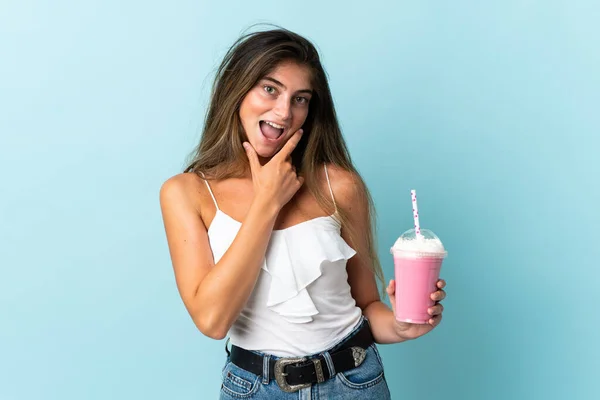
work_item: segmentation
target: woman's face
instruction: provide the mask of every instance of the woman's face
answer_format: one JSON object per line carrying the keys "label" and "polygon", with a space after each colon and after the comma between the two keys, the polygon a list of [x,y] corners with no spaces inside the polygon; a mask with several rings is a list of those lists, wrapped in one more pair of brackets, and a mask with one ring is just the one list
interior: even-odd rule
{"label": "woman's face", "polygon": [[247,139],[260,157],[268,159],[278,152],[294,133],[301,128],[307,117],[309,109],[309,103],[312,94],[311,75],[309,68],[294,62],[286,62],[281,64],[259,81],[247,94],[242,101],[239,114]]}

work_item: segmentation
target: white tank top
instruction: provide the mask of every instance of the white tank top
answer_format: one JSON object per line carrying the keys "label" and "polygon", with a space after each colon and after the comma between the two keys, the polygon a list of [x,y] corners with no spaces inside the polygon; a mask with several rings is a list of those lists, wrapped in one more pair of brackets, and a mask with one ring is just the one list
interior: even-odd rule
{"label": "white tank top", "polygon": [[[341,238],[341,227],[334,215],[318,217],[281,230],[273,229],[256,285],[241,313],[228,332],[232,344],[250,350],[255,350],[281,357],[310,355],[328,349],[353,330],[361,320],[362,312],[351,295],[350,287],[347,281],[346,262],[357,253]],[[209,184],[205,181],[216,207],[216,214],[208,230],[208,236],[215,263],[219,261],[234,240],[241,226],[239,222],[220,210]],[[336,212],[337,208],[325,165],[325,172]]]}

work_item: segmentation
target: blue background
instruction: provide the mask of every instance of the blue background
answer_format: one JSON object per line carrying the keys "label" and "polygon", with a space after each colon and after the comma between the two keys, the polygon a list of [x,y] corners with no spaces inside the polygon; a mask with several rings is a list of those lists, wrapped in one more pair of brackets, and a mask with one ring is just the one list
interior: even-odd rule
{"label": "blue background", "polygon": [[392,393],[396,399],[595,399],[599,365],[597,285],[600,281],[599,190],[600,5],[592,1],[380,1],[359,2],[203,1],[128,1],[2,0],[0,8],[0,399],[216,399],[225,344],[207,339],[195,329],[176,291],[158,204],[158,191],[163,181],[182,170],[185,158],[197,142],[213,74],[227,47],[252,23],[274,22],[309,37],[322,52],[343,130],[356,164],[372,191],[379,216],[378,243],[388,280],[393,271],[389,249],[398,235],[411,226],[410,189],[417,189],[422,225],[438,233],[450,252],[441,274],[449,283],[443,324],[430,334],[415,341],[380,347]]}

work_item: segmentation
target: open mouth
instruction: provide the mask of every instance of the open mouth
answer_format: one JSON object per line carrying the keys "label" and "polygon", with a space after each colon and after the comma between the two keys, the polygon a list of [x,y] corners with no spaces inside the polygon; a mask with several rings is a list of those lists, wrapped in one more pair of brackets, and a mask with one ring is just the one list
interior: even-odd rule
{"label": "open mouth", "polygon": [[276,140],[280,138],[283,134],[285,130],[285,127],[274,123],[270,121],[260,120],[259,124],[261,132],[266,139],[271,140]]}

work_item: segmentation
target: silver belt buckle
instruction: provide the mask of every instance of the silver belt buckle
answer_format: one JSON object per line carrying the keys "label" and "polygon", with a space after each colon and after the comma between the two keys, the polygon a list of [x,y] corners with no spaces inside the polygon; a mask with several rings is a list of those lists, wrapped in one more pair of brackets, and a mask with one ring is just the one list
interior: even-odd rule
{"label": "silver belt buckle", "polygon": [[274,367],[274,373],[275,379],[279,387],[285,392],[295,392],[303,388],[310,387],[311,385],[310,383],[294,385],[289,385],[286,379],[287,373],[284,372],[285,367],[289,365],[297,364],[303,362],[307,360],[307,358],[283,358],[276,361]]}

